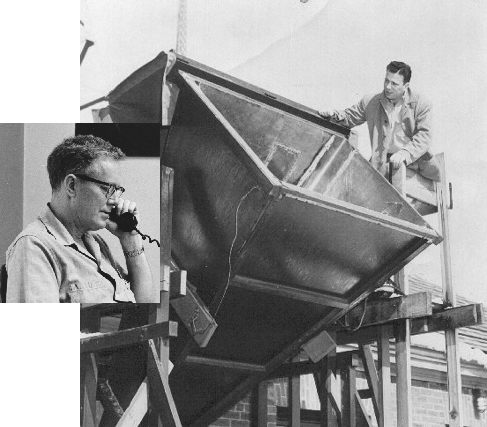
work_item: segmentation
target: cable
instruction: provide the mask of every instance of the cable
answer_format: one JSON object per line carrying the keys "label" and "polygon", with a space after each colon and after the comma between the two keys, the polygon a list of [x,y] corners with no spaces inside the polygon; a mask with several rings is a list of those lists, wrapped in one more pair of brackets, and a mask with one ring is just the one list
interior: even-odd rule
{"label": "cable", "polygon": [[352,328],[351,331],[354,332],[358,330],[361,326],[363,322],[365,316],[366,310],[367,299],[369,298],[370,294],[364,299],[364,303],[363,312],[360,321],[357,327],[356,328]]}
{"label": "cable", "polygon": [[231,257],[234,245],[236,241],[238,233],[238,213],[241,205],[245,199],[249,196],[251,192],[258,189],[258,187],[254,186],[242,197],[237,207],[235,214],[235,232],[233,240],[230,249],[228,259],[229,268],[228,269],[228,274],[226,283],[223,294],[219,302],[216,310],[213,316],[217,317],[216,316],[220,308],[222,302],[226,294],[230,281],[231,274],[232,268],[231,261]]}
{"label": "cable", "polygon": [[143,240],[149,239],[149,243],[152,243],[155,242],[159,248],[160,246],[160,244],[158,240],[154,239],[153,240],[150,236],[142,234],[137,228],[134,228],[135,231],[140,235],[141,235]]}

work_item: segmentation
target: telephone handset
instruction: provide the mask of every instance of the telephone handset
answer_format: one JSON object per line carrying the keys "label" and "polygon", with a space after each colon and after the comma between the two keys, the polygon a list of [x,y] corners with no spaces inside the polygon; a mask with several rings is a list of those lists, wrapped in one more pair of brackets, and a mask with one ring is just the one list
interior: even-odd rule
{"label": "telephone handset", "polygon": [[120,229],[125,232],[130,232],[136,229],[138,222],[136,216],[129,212],[122,213],[119,217],[116,208],[113,208],[109,215],[109,219],[117,224]]}
{"label": "telephone handset", "polygon": [[134,230],[141,235],[143,240],[148,239],[150,243],[154,242],[160,247],[159,243],[156,239],[152,239],[148,236],[143,234],[136,228],[138,224],[138,220],[133,214],[129,212],[125,212],[120,215],[117,214],[117,209],[113,208],[109,215],[109,219],[117,224],[120,229],[125,232],[130,232]]}

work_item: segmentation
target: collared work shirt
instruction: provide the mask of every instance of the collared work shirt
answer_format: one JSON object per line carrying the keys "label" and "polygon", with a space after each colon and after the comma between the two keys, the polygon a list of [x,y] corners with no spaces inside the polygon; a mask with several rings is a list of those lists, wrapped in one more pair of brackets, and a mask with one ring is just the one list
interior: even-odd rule
{"label": "collared work shirt", "polygon": [[136,302],[129,283],[125,280],[126,274],[115,260],[104,240],[94,232],[85,232],[83,239],[87,250],[76,243],[70,233],[56,217],[48,206],[47,210],[21,232],[7,250],[7,302],[53,302],[94,303]]}
{"label": "collared work shirt", "polygon": [[384,103],[385,109],[388,119],[388,125],[385,137],[384,146],[388,148],[388,153],[395,153],[403,149],[403,154],[407,156],[407,163],[411,163],[411,157],[405,148],[411,139],[407,137],[404,132],[400,114],[404,104],[404,97],[395,104],[388,100]]}

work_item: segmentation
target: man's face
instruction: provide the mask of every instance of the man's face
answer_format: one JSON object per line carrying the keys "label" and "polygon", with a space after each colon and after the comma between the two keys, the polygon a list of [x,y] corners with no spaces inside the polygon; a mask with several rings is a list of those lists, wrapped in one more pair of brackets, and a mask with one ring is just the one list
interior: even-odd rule
{"label": "man's face", "polygon": [[[78,179],[78,189],[77,196],[74,202],[73,217],[78,229],[84,232],[89,231],[94,231],[105,228],[110,212],[117,203],[118,199],[114,196],[107,199],[106,195],[108,188],[104,185]],[[114,184],[120,187],[121,179],[121,167],[119,162],[109,159],[97,159],[84,174],[97,180]]]}
{"label": "man's face", "polygon": [[387,99],[393,102],[395,102],[401,99],[409,85],[409,82],[404,84],[404,77],[398,73],[393,73],[387,70],[384,82],[384,92]]}

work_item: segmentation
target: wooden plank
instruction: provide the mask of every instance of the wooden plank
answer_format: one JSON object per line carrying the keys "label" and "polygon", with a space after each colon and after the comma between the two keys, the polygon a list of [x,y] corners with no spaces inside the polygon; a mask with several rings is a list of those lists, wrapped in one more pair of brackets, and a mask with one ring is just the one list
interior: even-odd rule
{"label": "wooden plank", "polygon": [[334,376],[334,370],[336,366],[336,349],[334,349],[326,356],[322,360],[319,373],[314,373],[314,379],[320,401],[320,423],[321,427],[327,427],[330,425],[336,425],[341,423],[339,410],[332,392],[332,387]]}
{"label": "wooden plank", "polygon": [[187,290],[186,292],[187,272],[184,270],[178,270],[170,273],[170,300],[186,296]]}
{"label": "wooden plank", "polygon": [[170,265],[165,265],[161,264],[160,271],[160,291],[163,292],[170,292],[171,284],[171,270]]}
{"label": "wooden plank", "polygon": [[81,427],[96,427],[96,405],[97,383],[98,371],[94,353],[89,355],[83,356],[81,360],[82,377],[81,400]]}
{"label": "wooden plank", "polygon": [[359,426],[363,426],[372,427],[373,425],[371,420],[360,396],[359,395],[358,391],[356,391],[355,394],[355,401],[358,408],[359,409],[357,419],[357,425]]}
{"label": "wooden plank", "polygon": [[419,174],[415,171],[407,168],[406,173],[406,180],[405,191],[407,195],[417,200],[430,205],[436,209],[437,203],[435,184],[434,181],[427,179]]}
{"label": "wooden plank", "polygon": [[[453,288],[449,228],[449,220],[447,204],[447,184],[444,154],[442,153],[436,156],[440,172],[440,182],[436,184],[437,190],[438,211],[439,223],[443,237],[443,241],[440,247],[442,277],[443,287],[443,300],[449,305],[456,307],[456,295]],[[458,333],[456,329],[452,330],[450,329],[445,331],[446,354],[447,360],[448,389],[449,403],[449,423],[450,427],[463,427],[462,402],[462,390],[461,379],[460,358],[457,346]]]}
{"label": "wooden plank", "polygon": [[393,421],[391,399],[391,382],[390,359],[390,354],[389,337],[387,331],[379,331],[379,334],[377,338],[379,370],[378,374],[379,378],[379,418],[378,427],[390,427]]}
{"label": "wooden plank", "polygon": [[316,363],[336,348],[336,344],[332,336],[326,331],[323,331],[303,345],[303,349],[311,360]]}
{"label": "wooden plank", "polygon": [[397,326],[396,345],[396,393],[397,415],[397,427],[412,427],[412,410],[411,365],[410,330],[410,325],[409,320],[401,320]]}
{"label": "wooden plank", "polygon": [[327,357],[327,363],[325,380],[326,396],[328,404],[326,411],[326,422],[336,424],[340,427],[342,426],[342,415],[337,402],[333,393],[334,371],[336,366],[337,354],[335,348]]}
{"label": "wooden plank", "polygon": [[[443,331],[447,329],[454,329],[478,325],[485,323],[485,318],[482,304],[472,304],[448,309],[430,316],[411,319],[410,323],[411,325],[410,331],[412,335]],[[368,326],[354,332],[346,330],[338,330],[336,333],[336,339],[337,345],[344,345],[352,343],[364,344],[376,341],[378,326]],[[389,338],[394,338],[396,333],[392,324],[391,325],[381,326],[389,331]]]}
{"label": "wooden plank", "polygon": [[206,306],[197,293],[192,290],[192,286],[188,286],[186,296],[181,298],[171,300],[171,305],[176,312],[199,347],[206,347],[206,346],[213,335],[218,325]]}
{"label": "wooden plank", "polygon": [[235,275],[230,284],[232,286],[257,292],[261,292],[282,297],[333,307],[341,308],[345,308],[349,306],[347,299],[309,290],[296,288],[281,284]]}
{"label": "wooden plank", "polygon": [[251,425],[258,427],[267,427],[268,424],[267,419],[267,415],[268,408],[267,404],[268,398],[267,393],[268,389],[268,385],[267,381],[261,381],[255,388],[252,394],[251,417]]}
{"label": "wooden plank", "polygon": [[116,427],[138,427],[143,418],[148,410],[148,396],[147,379],[145,379],[140,386],[127,409],[125,410],[123,415],[117,423]]}
{"label": "wooden plank", "polygon": [[225,369],[234,371],[251,372],[265,372],[265,367],[262,365],[247,363],[218,359],[205,357],[195,356],[188,356],[183,363],[188,364],[196,364],[217,367],[221,369]]}
{"label": "wooden plank", "polygon": [[164,427],[182,427],[174,400],[168,382],[168,373],[164,366],[159,359],[159,356],[155,344],[153,340],[149,340],[148,368],[147,366],[150,395],[149,393],[150,401],[155,408],[157,408],[158,413]]}
{"label": "wooden plank", "polygon": [[471,304],[469,305],[456,307],[436,313],[429,317],[425,318],[414,319],[411,323],[411,334],[417,334],[442,331],[449,329],[454,329],[478,325],[485,323],[485,318],[482,304]]}
{"label": "wooden plank", "polygon": [[356,404],[355,400],[356,384],[356,374],[355,369],[353,366],[353,359],[352,355],[348,355],[346,364],[342,367],[341,371],[342,393],[342,408],[341,412],[342,416],[342,422],[344,426],[356,427]]}
{"label": "wooden plank", "polygon": [[[288,402],[290,427],[299,427],[301,426],[300,387],[300,376],[292,376],[288,378]],[[299,361],[299,356],[294,358],[294,361]]]}
{"label": "wooden plank", "polygon": [[123,415],[124,411],[120,405],[117,398],[113,392],[111,386],[106,378],[100,378],[98,381],[99,394],[98,395],[101,402],[105,411],[111,411],[113,415],[120,419]]}
{"label": "wooden plank", "polygon": [[378,324],[386,323],[394,320],[427,316],[432,314],[432,299],[431,294],[424,292],[398,297],[368,301],[365,305],[365,314],[364,311],[364,303],[353,308],[350,312],[346,314],[342,320],[343,326],[355,328],[360,324],[363,327]]}
{"label": "wooden plank", "polygon": [[157,323],[119,331],[100,334],[94,334],[80,340],[80,354],[88,353],[127,346],[159,337],[173,337],[177,336],[177,323],[172,321],[168,321],[163,323]]}
{"label": "wooden plank", "polygon": [[119,303],[115,304],[111,303],[84,303],[80,305],[81,318],[87,317],[85,318],[89,319],[98,316],[98,317],[119,314],[131,310],[137,311],[141,304],[125,303]]}
{"label": "wooden plank", "polygon": [[[160,255],[161,285],[160,300],[159,305],[150,305],[149,321],[151,323],[169,322],[170,280],[169,274],[171,263],[171,252],[172,232],[174,173],[173,169],[165,166],[161,163],[160,170],[161,175],[160,188]],[[167,383],[167,378],[169,366],[169,338],[150,341],[155,349],[157,362],[161,365],[165,376],[164,379]],[[154,399],[150,395],[149,404],[149,409],[148,424],[152,427],[163,427],[162,414],[152,410],[152,406]],[[149,350],[147,363],[148,369],[154,367],[153,354]],[[149,386],[153,385],[150,381]]]}
{"label": "wooden plank", "polygon": [[[396,322],[396,391],[397,427],[412,427],[412,404],[411,381],[411,364],[410,333],[410,322],[407,318]],[[406,197],[406,165],[402,164],[393,174],[393,185],[403,197]],[[409,285],[406,265],[404,268],[395,274],[394,278],[396,285],[405,295],[409,295]]]}
{"label": "wooden plank", "polygon": [[[308,360],[304,361],[294,362],[288,362],[283,364],[270,374],[267,377],[267,379],[283,378],[291,376],[300,375],[312,374],[321,372],[321,365]],[[346,366],[348,362],[347,358],[351,355],[354,356],[358,354],[358,351],[348,351],[337,354],[333,352],[337,356],[334,356],[334,368],[337,367],[340,369]]]}
{"label": "wooden plank", "polygon": [[361,344],[359,347],[359,352],[363,365],[371,395],[372,402],[377,422],[379,419],[379,380],[370,345],[365,345]]}

